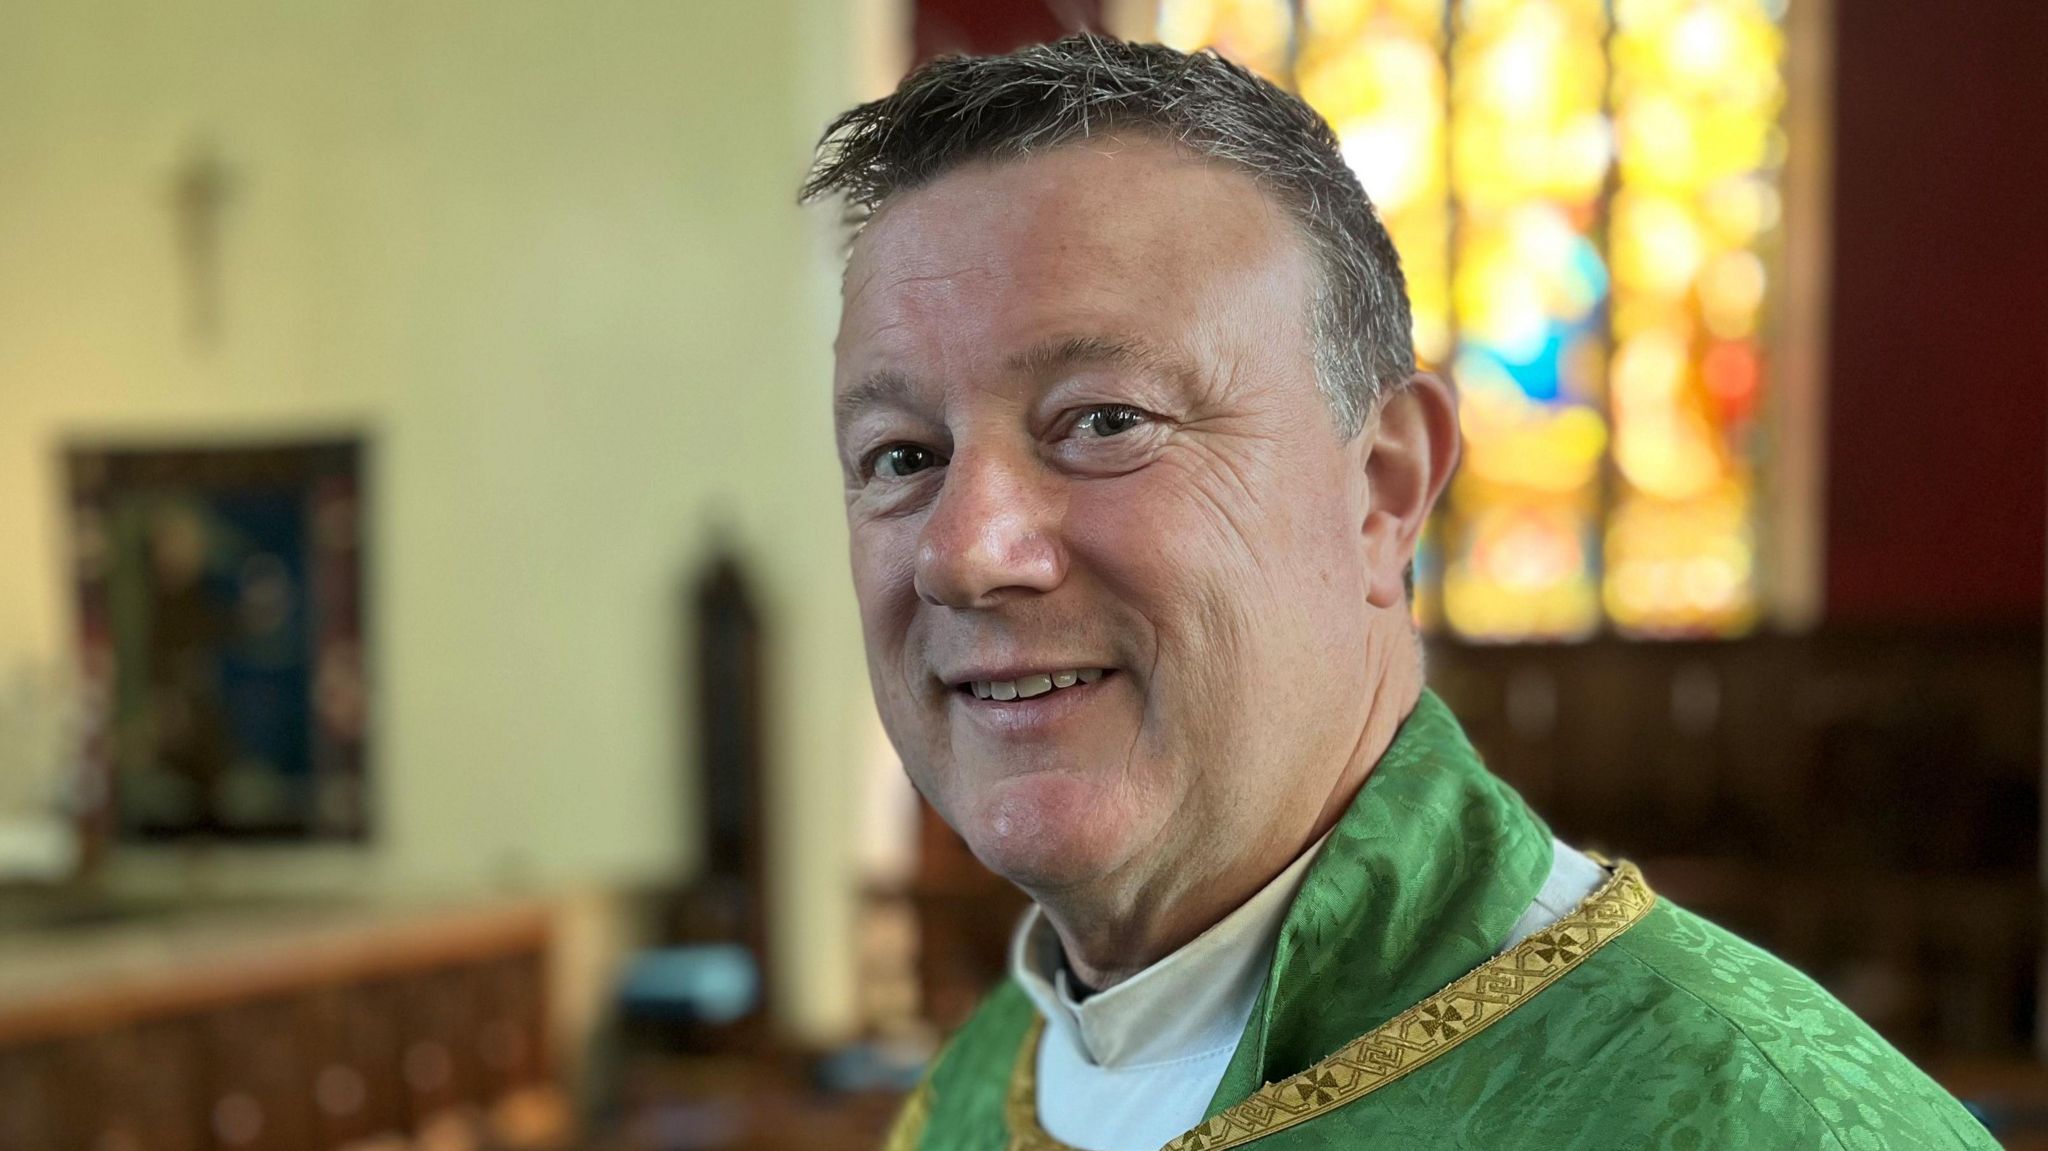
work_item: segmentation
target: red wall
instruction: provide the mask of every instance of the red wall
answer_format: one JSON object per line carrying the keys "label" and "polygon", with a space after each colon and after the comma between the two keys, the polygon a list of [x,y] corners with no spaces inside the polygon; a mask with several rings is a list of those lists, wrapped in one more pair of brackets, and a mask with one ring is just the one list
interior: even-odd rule
{"label": "red wall", "polygon": [[914,35],[915,58],[920,62],[938,54],[996,54],[1029,44],[1052,40],[1081,27],[1101,28],[1101,0],[916,0]]}
{"label": "red wall", "polygon": [[1836,133],[1826,563],[1827,615],[1838,623],[1980,623],[2040,620],[2044,597],[2044,524],[2048,524],[2048,153],[2048,0],[1836,0]]}

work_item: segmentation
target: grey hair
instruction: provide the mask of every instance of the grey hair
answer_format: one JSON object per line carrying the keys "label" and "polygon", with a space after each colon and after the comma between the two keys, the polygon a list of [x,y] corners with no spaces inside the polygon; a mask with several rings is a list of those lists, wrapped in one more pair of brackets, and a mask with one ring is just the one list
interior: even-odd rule
{"label": "grey hair", "polygon": [[802,203],[835,193],[843,197],[849,224],[858,230],[891,195],[916,188],[969,161],[1017,158],[1114,131],[1154,132],[1188,151],[1248,173],[1291,214],[1319,267],[1312,317],[1318,380],[1342,434],[1355,435],[1383,396],[1403,385],[1415,372],[1409,300],[1395,247],[1326,121],[1299,98],[1208,50],[1190,55],[1170,48],[1082,33],[1001,56],[937,58],[909,74],[892,94],[840,114],[826,129],[799,197]]}

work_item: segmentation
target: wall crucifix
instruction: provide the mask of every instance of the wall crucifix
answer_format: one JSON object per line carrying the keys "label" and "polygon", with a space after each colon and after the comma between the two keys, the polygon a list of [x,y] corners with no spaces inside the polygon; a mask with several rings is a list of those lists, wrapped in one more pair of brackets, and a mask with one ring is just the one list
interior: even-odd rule
{"label": "wall crucifix", "polygon": [[186,291],[187,326],[193,338],[200,345],[211,345],[219,336],[223,309],[220,252],[224,211],[233,197],[235,180],[213,141],[201,138],[192,145],[174,180],[172,197],[178,245]]}

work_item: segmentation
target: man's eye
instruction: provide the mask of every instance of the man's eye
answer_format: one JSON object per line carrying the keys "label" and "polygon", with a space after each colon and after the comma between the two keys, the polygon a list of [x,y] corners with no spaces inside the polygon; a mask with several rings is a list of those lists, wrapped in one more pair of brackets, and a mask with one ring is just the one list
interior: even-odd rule
{"label": "man's eye", "polygon": [[940,461],[936,453],[927,448],[909,444],[895,444],[881,449],[871,458],[870,470],[878,477],[888,479],[903,478],[937,465]]}
{"label": "man's eye", "polygon": [[1108,406],[1089,410],[1081,416],[1076,425],[1077,429],[1098,438],[1106,438],[1120,434],[1143,422],[1146,417],[1144,412],[1128,406]]}

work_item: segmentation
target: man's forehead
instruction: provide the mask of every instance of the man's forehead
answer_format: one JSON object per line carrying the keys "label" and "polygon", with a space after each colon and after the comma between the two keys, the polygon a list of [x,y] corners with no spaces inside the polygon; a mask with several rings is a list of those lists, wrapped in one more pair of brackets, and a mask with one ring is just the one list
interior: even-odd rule
{"label": "man's forehead", "polygon": [[1093,137],[1029,156],[968,162],[884,202],[853,245],[844,290],[850,304],[873,287],[876,277],[901,279],[914,288],[934,278],[992,272],[1013,277],[1073,270],[1076,265],[1114,271],[1256,249],[1294,237],[1285,213],[1244,174],[1161,141],[1144,138]]}
{"label": "man's forehead", "polygon": [[954,333],[963,322],[1033,338],[1058,330],[1088,331],[1090,317],[1170,315],[1190,308],[1219,281],[1250,284],[1267,277],[1293,296],[1302,288],[1307,256],[1287,215],[1245,175],[1158,141],[1142,138],[1134,141],[1088,140],[1026,158],[967,164],[885,203],[854,244],[846,271],[838,347],[842,357],[875,344],[913,345]]}

